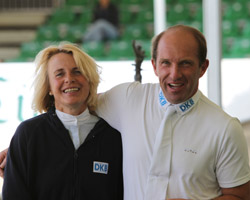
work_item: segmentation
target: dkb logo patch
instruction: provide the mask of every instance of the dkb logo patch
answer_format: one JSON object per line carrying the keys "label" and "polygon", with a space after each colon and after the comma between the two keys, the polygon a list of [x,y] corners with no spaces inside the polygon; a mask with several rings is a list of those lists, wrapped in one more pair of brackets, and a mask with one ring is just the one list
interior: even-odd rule
{"label": "dkb logo patch", "polygon": [[107,163],[95,161],[93,163],[93,172],[96,173],[108,174],[108,168],[109,164]]}

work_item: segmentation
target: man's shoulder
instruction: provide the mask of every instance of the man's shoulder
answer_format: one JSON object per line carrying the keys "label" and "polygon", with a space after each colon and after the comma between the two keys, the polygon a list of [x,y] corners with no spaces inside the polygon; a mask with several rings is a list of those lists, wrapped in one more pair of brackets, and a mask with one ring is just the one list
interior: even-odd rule
{"label": "man's shoulder", "polygon": [[128,93],[126,92],[139,91],[137,92],[142,91],[146,91],[151,90],[151,91],[156,89],[158,90],[160,86],[159,85],[158,83],[143,83],[143,84],[139,82],[126,82],[128,83],[123,83],[116,86],[115,86],[106,92],[107,94],[109,91],[118,92],[124,92]]}
{"label": "man's shoulder", "polygon": [[203,110],[205,115],[210,115],[211,118],[215,120],[220,120],[231,121],[233,119],[237,121],[238,121],[237,119],[233,117],[228,113],[224,111],[221,107],[212,101],[204,95],[202,95],[200,99],[200,106],[202,106],[202,110]]}

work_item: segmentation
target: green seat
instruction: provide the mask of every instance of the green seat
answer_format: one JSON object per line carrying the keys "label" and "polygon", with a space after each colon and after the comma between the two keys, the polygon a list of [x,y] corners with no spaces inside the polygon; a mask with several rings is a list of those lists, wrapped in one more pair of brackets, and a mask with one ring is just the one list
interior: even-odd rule
{"label": "green seat", "polygon": [[37,41],[58,41],[60,40],[58,34],[57,26],[53,25],[44,25],[46,26],[42,26],[38,29],[37,33],[36,38]]}
{"label": "green seat", "polygon": [[188,23],[190,24],[186,24],[193,27],[197,29],[202,32],[203,30],[203,25],[201,21],[194,20],[190,22]]}
{"label": "green seat", "polygon": [[153,23],[154,21],[154,14],[152,9],[145,8],[147,9],[142,9],[141,11],[137,13],[136,22],[137,23]]}
{"label": "green seat", "polygon": [[83,35],[86,30],[86,27],[83,25],[72,25],[71,27],[70,25],[69,33],[69,37],[73,39],[71,40],[74,42],[81,42],[82,40]]}
{"label": "green seat", "polygon": [[138,4],[142,5],[142,2],[143,4],[145,0],[144,1],[142,0],[121,0],[121,3],[126,4],[131,4],[129,5],[134,4]]}
{"label": "green seat", "polygon": [[88,0],[66,0],[65,4],[68,6],[85,5],[88,4],[92,1]]}
{"label": "green seat", "polygon": [[234,37],[238,35],[239,33],[237,27],[237,23],[236,25],[235,21],[227,20],[223,20],[222,23],[222,33],[224,37],[228,37],[229,36]]}
{"label": "green seat", "polygon": [[70,29],[71,27],[67,24],[59,24],[57,27],[58,39],[61,41],[66,41],[73,42],[75,41],[74,37],[70,34]]}
{"label": "green seat", "polygon": [[134,60],[134,54],[132,44],[132,40],[123,40],[121,41],[110,41],[110,49],[108,55],[108,56],[110,59],[111,60]]}
{"label": "green seat", "polygon": [[231,50],[234,42],[234,38],[232,37],[226,37],[222,38],[222,57],[225,58],[230,58],[232,57]]}
{"label": "green seat", "polygon": [[236,58],[241,58],[250,57],[250,42],[249,38],[235,38],[235,40],[231,49],[231,55],[235,57]]}
{"label": "green seat", "polygon": [[147,32],[146,26],[143,24],[131,24],[129,25],[128,25],[124,27],[124,31],[122,35],[122,38],[126,40],[128,39],[133,40],[139,39],[141,40],[150,38],[149,37],[149,36]]}
{"label": "green seat", "polygon": [[75,19],[75,24],[84,25],[91,23],[92,17],[92,10],[90,9],[83,9],[82,13]]}
{"label": "green seat", "polygon": [[44,48],[43,44],[39,42],[35,41],[31,42],[23,43],[21,46],[20,52],[20,56],[18,58],[21,60],[30,60],[34,59],[37,54],[38,54],[38,52]]}
{"label": "green seat", "polygon": [[59,40],[62,41],[68,41],[73,43],[77,43],[81,42],[82,37],[84,32],[86,28],[85,29],[84,25],[73,25],[65,24],[61,24],[57,26],[58,36]]}
{"label": "green seat", "polygon": [[91,56],[96,59],[101,58],[99,57],[104,57],[104,44],[102,42],[96,41],[89,41],[91,42],[84,43],[82,46],[83,50]]}
{"label": "green seat", "polygon": [[128,9],[121,9],[120,12],[120,22],[123,24],[128,24],[133,22],[134,18],[134,16],[135,14]]}
{"label": "green seat", "polygon": [[167,16],[166,14],[167,18],[167,21],[171,23],[178,23],[180,21],[185,21],[189,19],[189,13],[188,8],[184,5],[186,4],[183,4],[177,3],[173,5],[168,7]]}
{"label": "green seat", "polygon": [[242,36],[244,37],[248,37],[249,39],[250,35],[250,22],[249,22],[245,23],[245,24],[242,31]]}
{"label": "green seat", "polygon": [[203,16],[203,12],[202,3],[200,2],[194,2],[187,4],[188,8],[188,20],[193,20],[202,22]]}
{"label": "green seat", "polygon": [[247,18],[248,11],[247,8],[247,4],[245,2],[237,1],[236,2],[228,3],[230,2],[225,2],[223,6],[223,19],[232,21],[238,19],[242,19]]}
{"label": "green seat", "polygon": [[48,23],[53,25],[56,24],[64,23],[67,24],[74,23],[75,15],[75,14],[71,8],[66,7],[64,8],[60,8],[56,10],[52,13],[51,17],[48,22]]}

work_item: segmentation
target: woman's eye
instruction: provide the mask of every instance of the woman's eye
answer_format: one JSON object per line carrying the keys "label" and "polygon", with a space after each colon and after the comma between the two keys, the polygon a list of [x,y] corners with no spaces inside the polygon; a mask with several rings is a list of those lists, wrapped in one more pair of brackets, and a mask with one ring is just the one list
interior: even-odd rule
{"label": "woman's eye", "polygon": [[62,76],[63,73],[58,73],[57,72],[56,77],[58,77]]}
{"label": "woman's eye", "polygon": [[80,70],[76,70],[75,73],[78,74],[82,74]]}

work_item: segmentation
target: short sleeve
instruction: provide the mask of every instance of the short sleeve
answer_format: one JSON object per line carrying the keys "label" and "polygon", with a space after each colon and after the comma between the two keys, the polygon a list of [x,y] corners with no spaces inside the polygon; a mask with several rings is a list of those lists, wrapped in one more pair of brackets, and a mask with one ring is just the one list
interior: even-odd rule
{"label": "short sleeve", "polygon": [[216,172],[218,180],[220,187],[225,188],[229,188],[238,186],[244,184],[250,180],[250,173],[249,162],[248,149],[246,139],[244,135],[242,127],[240,123],[237,119],[233,118],[230,121],[226,129],[221,148],[220,147],[220,152],[216,166]]}
{"label": "short sleeve", "polygon": [[98,116],[99,116],[109,123],[110,125],[118,130],[118,126],[120,122],[121,118],[121,115],[126,108],[124,107],[126,103],[127,93],[128,89],[131,84],[132,83],[125,83],[116,86],[104,93],[99,94],[98,97],[98,103],[96,112]]}

